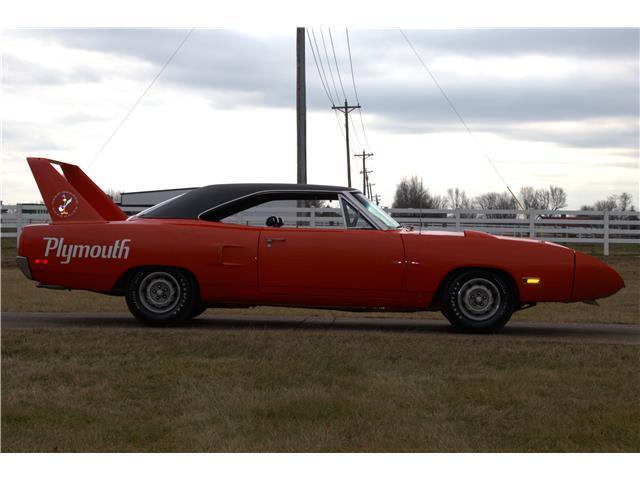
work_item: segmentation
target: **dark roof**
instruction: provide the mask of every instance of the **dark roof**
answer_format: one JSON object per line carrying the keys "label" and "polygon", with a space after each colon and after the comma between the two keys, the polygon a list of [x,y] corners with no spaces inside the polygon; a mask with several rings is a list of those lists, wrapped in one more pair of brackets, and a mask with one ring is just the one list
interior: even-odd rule
{"label": "dark roof", "polygon": [[356,191],[356,189],[346,187],[319,185],[268,183],[255,183],[253,184],[224,184],[205,186],[186,193],[165,203],[152,208],[149,212],[140,216],[147,218],[168,218],[197,219],[201,213],[207,212],[208,219],[215,220],[215,213],[224,206],[225,216],[233,214],[234,210],[239,211],[261,202],[265,195],[277,199],[279,193],[284,195],[301,192],[309,195],[309,199],[326,193],[333,194],[346,191]]}

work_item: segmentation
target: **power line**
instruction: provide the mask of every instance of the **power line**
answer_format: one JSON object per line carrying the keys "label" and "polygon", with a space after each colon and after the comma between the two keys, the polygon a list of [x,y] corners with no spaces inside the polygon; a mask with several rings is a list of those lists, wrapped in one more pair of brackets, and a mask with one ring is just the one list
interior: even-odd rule
{"label": "power line", "polygon": [[161,75],[191,35],[195,29],[193,27],[186,35],[174,51],[166,61],[159,71],[129,110],[120,123],[108,138],[87,166],[87,170],[91,167],[98,157],[110,142],[132,113]]}
{"label": "power line", "polygon": [[[330,94],[330,90],[328,86],[325,82],[322,75],[321,70],[324,71],[322,64],[320,53],[315,36],[312,28],[313,43],[309,34],[309,30],[307,30],[307,34],[314,59],[316,65],[316,69],[318,73],[323,89],[332,106],[336,106]],[[343,128],[337,111],[333,110],[340,131],[343,137],[346,141],[346,136]],[[318,58],[320,61],[320,68],[318,65]],[[314,42],[315,44],[315,52],[314,49]],[[316,50],[317,52],[317,60],[316,57]]]}
{"label": "power line", "polygon": [[339,96],[336,85],[329,59],[328,52],[325,41],[323,32],[322,27],[320,27],[321,37],[325,54],[330,75],[336,96],[336,99],[339,99]]}
{"label": "power line", "polygon": [[313,39],[315,44],[315,47],[321,70],[324,77],[324,81],[326,85],[327,91],[331,99],[332,106],[335,105],[335,102],[332,95],[331,96],[331,91],[330,87],[322,59],[320,51],[316,37],[313,28],[311,30]]}
{"label": "power line", "polygon": [[[311,43],[311,37],[308,36],[317,70],[319,76],[325,93],[332,104],[332,110],[334,111],[340,132],[345,140],[347,156],[347,171],[348,185],[351,186],[351,176],[350,159],[352,152],[349,141],[349,120],[353,124],[353,120],[349,118],[349,113],[355,109],[360,109],[360,105],[354,106],[349,106],[345,95],[345,101],[344,106],[335,106],[332,96],[330,92],[331,91],[322,62],[322,57],[318,45],[314,30],[310,28],[313,41]],[[321,32],[327,65],[329,67],[335,93],[338,94],[332,72],[330,68],[330,63],[323,34],[321,28]],[[345,124],[343,128],[337,111],[344,113],[345,117]],[[335,54],[335,50],[332,43],[334,58],[337,67],[337,60]],[[358,139],[358,143],[362,146],[356,132],[356,138]],[[345,93],[344,88],[341,81],[342,92]],[[355,133],[355,127],[353,129]]]}
{"label": "power line", "polygon": [[421,57],[402,29],[398,29],[410,47],[441,93],[464,127],[474,140],[484,156],[493,168],[519,207],[523,209],[522,205],[507,183],[505,179],[497,168],[494,163],[484,149],[481,144],[465,121],[443,89],[440,85],[436,78]]}
{"label": "power line", "polygon": [[348,186],[351,187],[351,169],[350,165],[351,157],[351,152],[349,140],[349,113],[355,109],[359,109],[361,107],[358,105],[348,105],[346,98],[343,106],[334,106],[331,108],[335,111],[338,110],[344,114],[345,118],[345,136],[346,150],[347,170]]}
{"label": "power line", "polygon": [[335,51],[334,44],[330,28],[328,28],[329,35],[335,64],[338,77],[342,92],[345,99],[346,100],[347,98],[341,78],[341,76],[337,60],[337,57]]}
{"label": "power line", "polygon": [[353,132],[360,147],[360,149],[363,149],[364,151],[364,147],[360,139],[354,124],[352,117],[349,117],[351,123],[352,129],[353,127]]}
{"label": "power line", "polygon": [[362,154],[356,154],[353,156],[362,158],[362,171],[360,172],[363,176],[363,186],[362,193],[369,198],[371,198],[370,185],[370,178],[369,174],[374,172],[372,170],[368,170],[366,166],[366,160],[370,157],[374,155],[373,153],[368,153],[363,149]]}
{"label": "power line", "polygon": [[[357,91],[353,66],[352,58],[348,28],[345,28],[348,50],[351,75],[353,88],[356,99],[357,104],[360,105],[359,97]],[[370,151],[370,146],[363,120],[362,109],[358,110],[361,125],[366,145]]]}
{"label": "power line", "polygon": [[[335,104],[332,99],[324,82],[317,59],[316,58],[316,54],[314,50],[313,43],[311,40],[308,29],[307,28],[306,34],[307,32],[307,37],[309,40],[309,42],[316,67],[321,83],[323,89],[332,106]],[[319,56],[319,51],[318,54]]]}
{"label": "power line", "polygon": [[343,137],[346,141],[346,138],[344,130],[340,121],[339,115],[337,111],[338,110],[333,110],[335,114],[335,117],[338,123],[338,126]]}

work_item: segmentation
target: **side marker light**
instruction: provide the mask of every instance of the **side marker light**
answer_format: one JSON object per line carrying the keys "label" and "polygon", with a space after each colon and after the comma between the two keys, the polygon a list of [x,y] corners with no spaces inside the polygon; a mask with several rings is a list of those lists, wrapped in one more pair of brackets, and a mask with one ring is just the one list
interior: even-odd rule
{"label": "side marker light", "polygon": [[537,277],[524,277],[523,276],[522,281],[525,284],[536,285],[541,283],[541,279]]}

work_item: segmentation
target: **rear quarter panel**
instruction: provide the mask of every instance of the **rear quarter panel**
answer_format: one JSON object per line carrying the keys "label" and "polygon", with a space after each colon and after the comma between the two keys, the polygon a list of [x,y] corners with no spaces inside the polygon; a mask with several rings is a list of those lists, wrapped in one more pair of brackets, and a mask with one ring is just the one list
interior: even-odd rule
{"label": "rear quarter panel", "polygon": [[[243,299],[254,296],[257,290],[257,246],[259,230],[200,221],[137,220],[133,221],[29,226],[24,229],[19,243],[19,254],[28,257],[35,280],[48,284],[109,293],[120,277],[132,268],[150,265],[173,266],[187,269],[193,273],[199,281],[202,298],[211,301],[221,298],[229,300]],[[129,251],[118,258],[71,258],[67,264],[65,256],[57,256],[55,251],[49,252],[47,266],[34,264],[35,258],[44,258],[48,238],[62,239],[65,245],[75,244],[107,246],[126,239]]]}
{"label": "rear quarter panel", "polygon": [[[523,239],[515,239],[478,234],[465,235],[461,233],[438,234],[429,232],[416,233],[411,232],[403,235],[406,259],[406,271],[404,288],[408,296],[417,297],[421,296],[427,306],[433,305],[436,300],[434,296],[440,284],[449,273],[457,269],[474,267],[500,270],[511,276],[519,292],[521,303],[551,301],[566,302],[570,301],[573,282],[574,262],[574,253],[571,249],[558,245]],[[522,277],[538,277],[542,279],[539,285],[526,285],[522,283]]]}

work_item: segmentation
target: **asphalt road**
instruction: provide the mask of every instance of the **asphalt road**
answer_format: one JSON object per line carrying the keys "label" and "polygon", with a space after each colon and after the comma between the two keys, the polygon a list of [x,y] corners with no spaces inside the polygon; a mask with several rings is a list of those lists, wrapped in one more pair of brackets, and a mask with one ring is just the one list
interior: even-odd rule
{"label": "asphalt road", "polygon": [[[594,343],[640,345],[640,325],[592,324],[582,324],[574,323],[558,324],[511,321],[498,335],[472,335],[459,333],[452,329],[446,321],[411,319],[356,317],[296,317],[240,315],[226,315],[204,314],[192,323],[180,328],[210,330],[225,329],[298,330],[386,331],[445,336],[451,335],[473,338],[496,338],[533,340],[555,342]],[[0,323],[2,329],[26,328],[30,329],[67,328],[146,328],[127,314],[99,313],[20,313],[2,312]]]}

